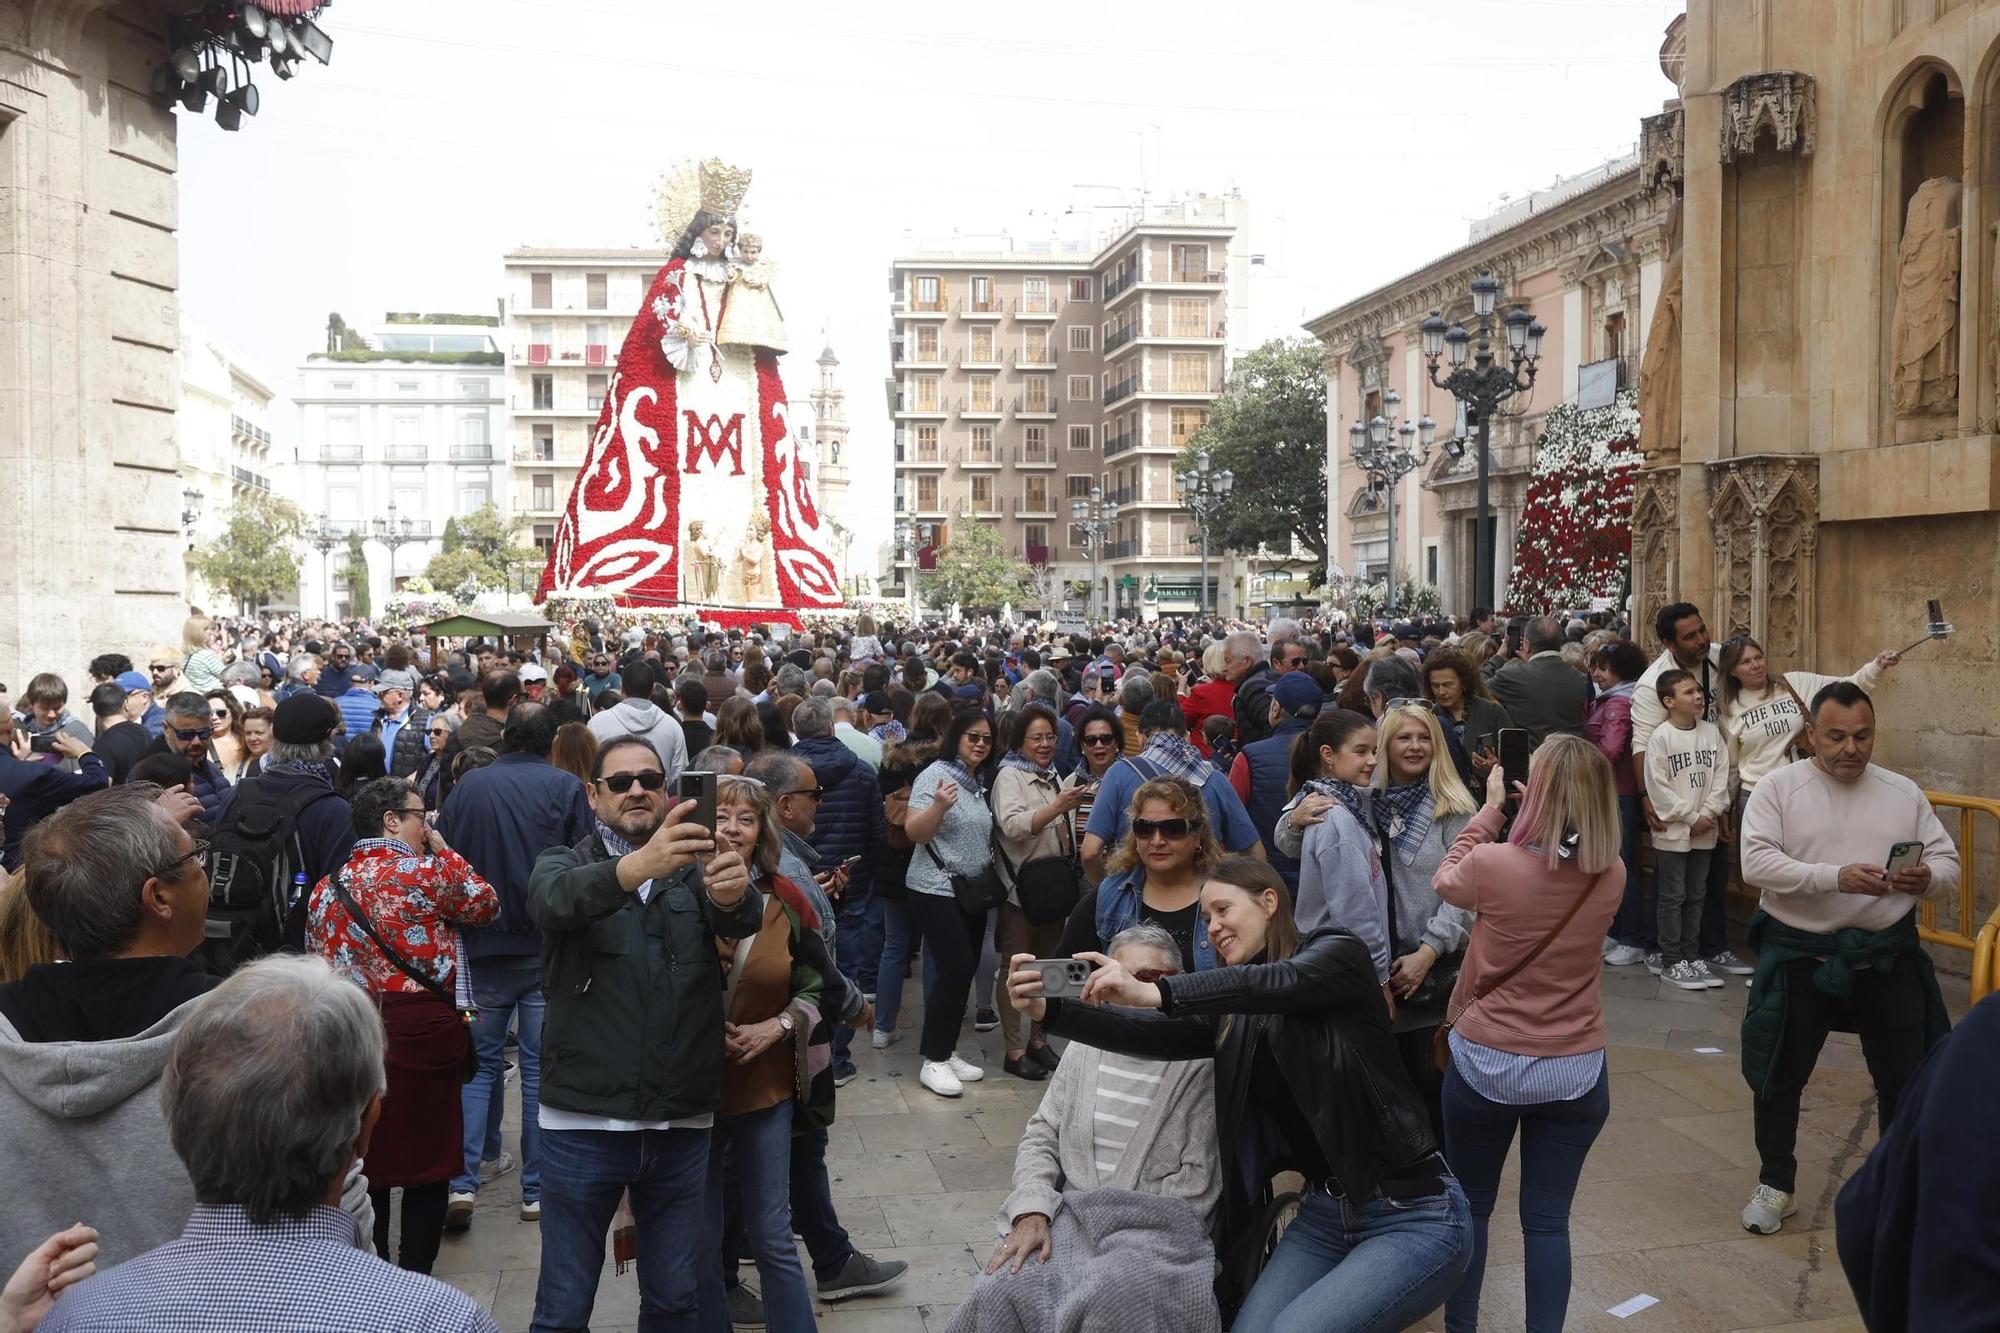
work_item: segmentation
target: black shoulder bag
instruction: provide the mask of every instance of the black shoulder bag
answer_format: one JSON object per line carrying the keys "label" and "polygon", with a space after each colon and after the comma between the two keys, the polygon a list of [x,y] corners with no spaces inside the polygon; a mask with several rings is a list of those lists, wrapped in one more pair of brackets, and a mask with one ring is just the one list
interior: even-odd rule
{"label": "black shoulder bag", "polygon": [[[1027,858],[1016,868],[1006,856],[996,821],[993,842],[995,855],[1014,882],[1014,891],[1023,915],[1033,926],[1065,921],[1080,899],[1083,881],[1077,860],[1072,812],[1065,811],[1058,818],[1058,841],[1069,845],[1062,855]],[[1062,837],[1065,830],[1069,832],[1069,838]]]}
{"label": "black shoulder bag", "polygon": [[471,1030],[477,1015],[473,1010],[459,1008],[455,995],[448,991],[436,980],[418,969],[390,947],[352,897],[345,885],[346,872],[344,867],[330,878],[331,887],[348,915],[362,930],[386,959],[400,971],[457,1012],[466,1027],[466,1051],[461,1083],[472,1082],[478,1070],[478,1058]]}

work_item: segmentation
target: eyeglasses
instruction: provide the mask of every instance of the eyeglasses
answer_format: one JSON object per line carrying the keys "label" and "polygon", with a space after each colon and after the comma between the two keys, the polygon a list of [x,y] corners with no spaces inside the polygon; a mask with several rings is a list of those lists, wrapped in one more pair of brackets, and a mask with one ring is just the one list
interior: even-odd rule
{"label": "eyeglasses", "polygon": [[1188,837],[1192,827],[1187,818],[1171,818],[1164,820],[1133,819],[1131,828],[1137,840],[1149,840],[1157,836],[1170,840],[1178,840]]}
{"label": "eyeglasses", "polygon": [[822,801],[825,795],[825,788],[818,786],[798,789],[782,793],[780,798],[787,796],[801,796],[817,802]]}
{"label": "eyeglasses", "polygon": [[150,667],[151,672],[158,674],[168,673],[176,669],[175,664],[170,664],[153,663]]}
{"label": "eyeglasses", "polygon": [[1164,977],[1178,975],[1178,969],[1168,968],[1161,969],[1153,968],[1141,968],[1132,972],[1133,979],[1143,984],[1155,983]]}
{"label": "eyeglasses", "polygon": [[183,742],[211,739],[214,733],[214,727],[193,728],[195,729],[175,727],[171,729],[176,737]]}
{"label": "eyeglasses", "polygon": [[1117,738],[1111,736],[1097,735],[1083,737],[1080,744],[1090,747],[1108,746],[1117,744]]}
{"label": "eyeglasses", "polygon": [[421,806],[414,809],[404,808],[394,812],[399,818],[423,818],[428,812]]}
{"label": "eyeglasses", "polygon": [[1392,709],[1407,707],[1423,709],[1427,711],[1435,711],[1436,706],[1433,701],[1427,698],[1415,697],[1400,697],[1388,700],[1386,707]]}
{"label": "eyeglasses", "polygon": [[614,794],[623,794],[629,791],[635,782],[646,792],[658,792],[665,786],[666,776],[662,771],[652,770],[636,773],[621,773],[598,779],[599,783]]}
{"label": "eyeglasses", "polygon": [[967,743],[982,746],[991,746],[993,737],[989,734],[977,734],[967,733],[962,739]]}
{"label": "eyeglasses", "polygon": [[160,869],[154,877],[164,880],[174,878],[182,865],[195,860],[204,859],[210,848],[209,840],[196,839],[189,852],[175,858]]}
{"label": "eyeglasses", "polygon": [[450,733],[448,727],[436,727],[428,729],[428,734],[433,737],[447,737]]}

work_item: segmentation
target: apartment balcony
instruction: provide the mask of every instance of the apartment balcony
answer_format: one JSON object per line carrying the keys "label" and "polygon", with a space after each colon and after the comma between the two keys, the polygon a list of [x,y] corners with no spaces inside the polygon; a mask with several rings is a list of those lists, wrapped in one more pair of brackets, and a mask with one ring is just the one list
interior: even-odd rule
{"label": "apartment balcony", "polygon": [[1122,275],[1108,278],[1104,280],[1102,291],[1102,302],[1108,304],[1135,286],[1139,280],[1141,270],[1136,266]]}
{"label": "apartment balcony", "polygon": [[518,396],[510,399],[510,410],[517,416],[542,417],[597,417],[602,411],[602,398],[593,400],[583,395],[558,394],[551,397],[529,397],[524,401]]}
{"label": "apartment balcony", "polygon": [[971,419],[999,419],[1005,414],[999,398],[980,400],[966,398],[957,400],[954,409],[955,413],[962,418]]}
{"label": "apartment balcony", "polygon": [[1140,542],[1135,539],[1104,543],[1104,558],[1112,560],[1128,559],[1137,555]]}
{"label": "apartment balcony", "polygon": [[996,321],[1002,319],[1007,312],[1007,302],[998,298],[989,298],[983,301],[977,301],[969,298],[962,298],[954,304],[954,313],[964,320],[979,321]]}
{"label": "apartment balcony", "polygon": [[1061,301],[1052,297],[1044,300],[1032,301],[1026,296],[1015,303],[1014,313],[1016,320],[1029,321],[1054,320],[1059,317],[1062,305]]}
{"label": "apartment balcony", "polygon": [[1182,267],[1171,267],[1163,281],[1169,284],[1192,285],[1220,285],[1226,282],[1227,276],[1225,271],[1180,266]]}
{"label": "apartment balcony", "polygon": [[928,351],[919,350],[906,352],[898,347],[892,367],[897,370],[919,369],[934,370],[942,370],[948,364],[941,351],[932,350]]}
{"label": "apartment balcony", "polygon": [[928,320],[945,320],[951,313],[946,302],[941,299],[929,301],[911,300],[906,301],[899,299],[892,304],[892,311],[895,317]]}
{"label": "apartment balcony", "polygon": [[1025,398],[1015,398],[1011,404],[1011,411],[1019,419],[1054,419],[1057,413],[1055,399],[1029,400]]}
{"label": "apartment balcony", "polygon": [[1115,330],[1105,337],[1101,352],[1108,355],[1131,343],[1139,334],[1139,325],[1135,323]]}
{"label": "apartment balcony", "polygon": [[1138,391],[1146,396],[1182,399],[1211,399],[1223,393],[1224,386],[1219,379],[1170,381],[1165,387],[1144,388]]}
{"label": "apartment balcony", "polygon": [[1036,445],[1022,444],[1016,452],[1013,461],[1017,468],[1057,467],[1059,461],[1054,447],[1048,444]]}
{"label": "apartment balcony", "polygon": [[232,480],[235,484],[259,491],[268,493],[271,489],[271,483],[268,477],[240,467],[232,466],[231,471]]}
{"label": "apartment balcony", "polygon": [[984,348],[967,347],[957,358],[957,364],[962,369],[970,371],[998,371],[1004,369],[1010,354],[1004,349],[992,347]]}
{"label": "apartment balcony", "polygon": [[1046,545],[1025,545],[1017,549],[1017,553],[1028,564],[1035,567],[1044,566],[1050,563],[1052,556],[1052,549]]}
{"label": "apartment balcony", "polygon": [[1006,502],[1000,498],[992,496],[980,497],[975,495],[966,500],[964,512],[975,518],[1003,518],[1007,508]]}
{"label": "apartment balcony", "polygon": [[1190,327],[1185,325],[1178,328],[1169,328],[1166,332],[1140,334],[1138,340],[1150,343],[1180,344],[1217,343],[1226,340],[1226,330],[1219,324]]}
{"label": "apartment balcony", "polygon": [[1135,502],[1139,495],[1139,488],[1135,486],[1128,486],[1111,490],[1105,493],[1103,498],[1107,502],[1116,504],[1120,506],[1126,506]]}
{"label": "apartment balcony", "polygon": [[1033,370],[1038,371],[1053,370],[1057,365],[1057,356],[1053,348],[1045,348],[1038,352],[1024,350],[1017,359],[1016,366],[1023,371]]}
{"label": "apartment balcony", "polygon": [[490,463],[493,459],[493,448],[489,442],[482,444],[453,444],[449,450],[449,460],[454,463]]}
{"label": "apartment balcony", "polygon": [[1138,446],[1142,438],[1142,433],[1137,431],[1128,431],[1120,434],[1108,436],[1104,439],[1103,455],[1107,460]]}
{"label": "apartment balcony", "polygon": [[951,414],[941,399],[928,402],[919,402],[912,400],[899,401],[895,406],[893,414],[896,420],[945,418]]}
{"label": "apartment balcony", "polygon": [[1131,396],[1140,391],[1140,380],[1135,377],[1123,380],[1107,387],[1102,402],[1106,408]]}
{"label": "apartment balcony", "polygon": [[421,463],[429,461],[429,451],[427,446],[422,444],[398,444],[392,443],[384,447],[383,456],[387,462],[416,462]]}
{"label": "apartment balcony", "polygon": [[912,449],[896,458],[896,466],[900,467],[924,469],[943,469],[956,461],[954,455],[956,451],[936,447],[928,449]]}
{"label": "apartment balcony", "polygon": [[232,415],[232,431],[235,436],[247,442],[268,446],[271,442],[271,436],[266,430],[240,416]]}
{"label": "apartment balcony", "polygon": [[1025,519],[1053,519],[1057,517],[1056,501],[1052,496],[1045,494],[1038,496],[1030,494],[1020,497],[1014,502],[1013,509],[1016,516]]}
{"label": "apartment balcony", "polygon": [[993,444],[983,448],[976,445],[968,445],[961,455],[955,450],[956,460],[963,469],[998,469],[1005,463],[1009,450],[1004,446]]}
{"label": "apartment balcony", "polygon": [[583,451],[579,448],[561,448],[549,449],[535,444],[517,445],[511,452],[511,460],[516,466],[543,467],[573,467],[581,465]]}

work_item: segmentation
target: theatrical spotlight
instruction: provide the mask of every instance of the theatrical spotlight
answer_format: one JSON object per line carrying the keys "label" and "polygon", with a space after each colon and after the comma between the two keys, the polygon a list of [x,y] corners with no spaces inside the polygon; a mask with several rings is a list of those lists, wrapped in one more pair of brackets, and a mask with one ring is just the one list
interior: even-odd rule
{"label": "theatrical spotlight", "polygon": [[294,22],[293,37],[296,44],[323,65],[329,64],[334,42],[310,18],[300,18]]}

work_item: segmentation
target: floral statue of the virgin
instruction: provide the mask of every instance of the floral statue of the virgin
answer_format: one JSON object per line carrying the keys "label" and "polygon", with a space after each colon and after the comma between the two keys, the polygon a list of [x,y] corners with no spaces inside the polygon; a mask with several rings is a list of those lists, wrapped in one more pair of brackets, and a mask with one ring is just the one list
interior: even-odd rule
{"label": "floral statue of the virgin", "polygon": [[[537,600],[561,594],[611,593],[626,605],[651,607],[700,606],[704,618],[721,622],[792,621],[789,610],[835,607],[842,603],[829,537],[793,434],[777,360],[785,347],[770,263],[757,242],[748,255],[739,250],[737,216],[751,173],[711,159],[672,172],[661,184],[657,214],[661,235],[674,243],[628,333],[543,573]],[[689,549],[698,534],[702,553]]]}

